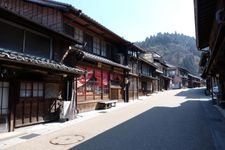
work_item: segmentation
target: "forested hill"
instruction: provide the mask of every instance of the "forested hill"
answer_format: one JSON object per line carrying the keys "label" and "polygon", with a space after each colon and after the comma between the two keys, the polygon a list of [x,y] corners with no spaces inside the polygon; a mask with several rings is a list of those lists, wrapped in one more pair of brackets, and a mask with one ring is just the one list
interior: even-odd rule
{"label": "forested hill", "polygon": [[136,44],[148,51],[154,51],[161,55],[164,59],[167,62],[172,65],[178,66],[184,68],[185,68],[191,73],[195,75],[199,75],[199,66],[198,66],[200,58],[200,53],[197,49],[196,47],[195,38],[181,34],[173,33],[159,33],[155,36],[151,36],[146,38],[145,41],[139,42]]}

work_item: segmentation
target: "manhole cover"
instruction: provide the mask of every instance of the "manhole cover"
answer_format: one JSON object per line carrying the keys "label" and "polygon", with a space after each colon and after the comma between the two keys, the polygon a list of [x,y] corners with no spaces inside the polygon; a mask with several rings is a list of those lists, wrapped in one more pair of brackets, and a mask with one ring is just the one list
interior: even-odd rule
{"label": "manhole cover", "polygon": [[65,135],[57,137],[56,137],[52,139],[49,141],[51,144],[58,145],[66,145],[78,143],[84,140],[85,138],[84,136],[80,135]]}

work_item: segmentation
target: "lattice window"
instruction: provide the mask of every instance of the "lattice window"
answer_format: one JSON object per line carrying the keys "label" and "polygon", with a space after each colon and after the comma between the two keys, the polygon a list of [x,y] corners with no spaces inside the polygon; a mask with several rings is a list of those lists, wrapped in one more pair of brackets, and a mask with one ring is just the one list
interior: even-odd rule
{"label": "lattice window", "polygon": [[100,55],[100,40],[98,38],[94,38],[93,45],[93,53],[99,55]]}
{"label": "lattice window", "polygon": [[74,36],[75,40],[77,40],[79,42],[83,42],[83,31],[81,29],[77,28],[75,28],[75,38]]}
{"label": "lattice window", "polygon": [[43,83],[39,82],[21,82],[20,85],[20,97],[43,97],[44,91],[44,87]]}
{"label": "lattice window", "polygon": [[9,87],[9,83],[7,82],[0,82],[0,114],[7,114],[8,108],[8,101]]}

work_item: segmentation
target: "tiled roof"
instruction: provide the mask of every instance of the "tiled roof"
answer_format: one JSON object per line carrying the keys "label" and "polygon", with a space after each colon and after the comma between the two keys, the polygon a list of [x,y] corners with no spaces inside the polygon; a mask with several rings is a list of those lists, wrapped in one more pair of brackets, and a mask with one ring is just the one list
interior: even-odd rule
{"label": "tiled roof", "polygon": [[7,50],[0,48],[0,60],[4,60],[4,61],[17,63],[27,65],[39,67],[48,69],[63,72],[61,73],[79,74],[85,74],[85,71],[84,71],[80,69],[66,66],[63,64],[58,63],[52,60],[47,59],[25,54],[12,51],[8,50]]}
{"label": "tiled roof", "polygon": [[38,4],[41,5],[50,7],[57,8],[64,11],[67,11],[72,8],[72,5],[71,5],[64,3],[59,2],[51,0],[25,0],[25,1]]}
{"label": "tiled roof", "polygon": [[188,76],[190,76],[194,78],[201,79],[201,77],[193,75],[194,74],[189,73]]}
{"label": "tiled roof", "polygon": [[161,75],[161,77],[171,80],[172,80],[172,78],[164,75]]}
{"label": "tiled roof", "polygon": [[98,56],[85,52],[83,52],[84,54],[84,59],[86,59],[100,62],[114,66],[129,70],[131,69],[127,66],[117,63],[105,58]]}
{"label": "tiled roof", "polygon": [[143,78],[146,78],[154,80],[160,80],[155,77],[149,76],[148,76],[141,74],[139,75]]}
{"label": "tiled roof", "polygon": [[131,76],[138,77],[140,75],[129,72],[130,77]]}
{"label": "tiled roof", "polygon": [[64,3],[55,1],[56,0],[26,0],[26,1],[39,4],[45,6],[51,7],[65,11],[69,11],[69,10],[74,12],[75,14],[79,14],[79,17],[84,20],[90,23],[98,28],[99,28],[105,32],[117,38],[125,44],[130,44],[132,43],[126,40],[122,37],[118,35],[98,22],[92,18],[85,14],[80,10],[69,4]]}
{"label": "tiled roof", "polygon": [[160,70],[158,69],[157,69],[156,68],[156,72],[162,74],[164,73]]}
{"label": "tiled roof", "polygon": [[139,57],[139,59],[150,65],[155,68],[158,68],[158,66],[153,63],[142,57]]}
{"label": "tiled roof", "polygon": [[167,63],[168,69],[172,68],[176,68],[174,65],[170,64]]}

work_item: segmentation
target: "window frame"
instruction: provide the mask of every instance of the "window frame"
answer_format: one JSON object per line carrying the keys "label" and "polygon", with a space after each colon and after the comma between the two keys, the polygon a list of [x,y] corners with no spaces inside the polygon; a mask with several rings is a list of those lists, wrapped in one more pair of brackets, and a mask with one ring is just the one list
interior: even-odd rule
{"label": "window frame", "polygon": [[[26,37],[25,32],[27,31],[37,35],[41,36],[45,38],[48,38],[50,42],[49,45],[49,50],[48,59],[52,59],[53,53],[53,41],[52,37],[51,37],[47,35],[36,31],[23,26],[12,22],[4,19],[0,18],[0,22],[2,22],[9,25],[14,27],[15,28],[23,30],[23,38],[22,42],[23,40],[22,46],[23,44],[22,48],[21,53],[30,55],[32,54],[25,53],[25,47]],[[10,48],[9,50],[11,50]],[[17,52],[16,50],[15,52]]]}
{"label": "window frame", "polygon": [[[45,85],[44,82],[32,81],[20,81],[19,84],[19,98],[44,98]],[[36,89],[34,89],[34,84],[36,84],[37,82],[38,88]],[[37,94],[37,95],[34,96],[34,93],[36,90]],[[38,87],[40,86],[38,85],[42,85],[42,89]],[[43,94],[39,95],[39,92]],[[28,89],[28,87],[29,83],[30,85]],[[28,94],[27,96],[27,92],[29,92]],[[23,87],[21,86],[24,85]]]}
{"label": "window frame", "polygon": [[93,54],[100,55],[101,55],[101,40],[99,38],[95,37],[93,37]]}
{"label": "window frame", "polygon": [[[79,102],[83,102],[91,100],[102,100],[109,99],[109,78],[109,71],[104,70],[97,68],[92,68],[88,66],[81,66],[79,67],[86,70],[90,70],[92,72],[90,77],[86,76],[82,76],[79,78],[77,78],[77,82],[79,82],[79,80],[84,80],[84,82],[82,86],[77,87],[77,101]],[[104,81],[103,77],[107,77],[107,81],[105,81],[106,85],[104,85]]]}
{"label": "window frame", "polygon": [[79,28],[75,27],[74,30],[75,28],[74,35],[74,39],[82,43],[84,40],[84,34],[83,30],[82,30]]}
{"label": "window frame", "polygon": [[75,34],[75,30],[74,27],[69,24],[65,22],[63,22],[63,33],[69,36],[74,38]]}
{"label": "window frame", "polygon": [[9,91],[10,83],[8,81],[0,80],[0,97],[1,95],[0,102],[0,115],[4,115],[8,113],[9,105]]}
{"label": "window frame", "polygon": [[107,43],[105,41],[101,41],[101,56],[103,57],[107,57],[107,48],[106,47]]}
{"label": "window frame", "polygon": [[84,47],[85,51],[92,53],[93,53],[93,36],[85,32],[84,31],[83,37],[83,41],[86,42],[86,46]]}
{"label": "window frame", "polygon": [[[41,34],[37,34],[39,33],[28,30],[24,30],[24,38],[23,49],[23,53],[26,54],[34,56],[43,58],[52,59],[51,56],[52,58],[52,38],[46,37],[48,36],[44,36]],[[26,50],[27,37],[27,33],[29,33],[30,32],[32,34],[36,35],[34,36],[39,36],[45,38],[49,40],[49,45],[48,54],[46,55],[47,57],[38,56],[34,54],[31,54],[27,52],[28,50],[27,48]]]}

